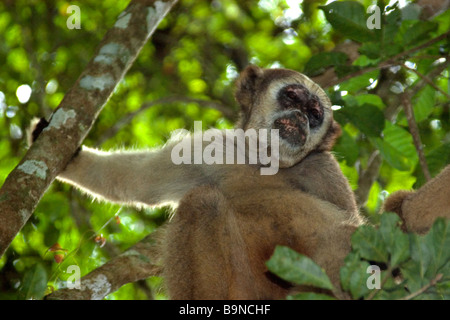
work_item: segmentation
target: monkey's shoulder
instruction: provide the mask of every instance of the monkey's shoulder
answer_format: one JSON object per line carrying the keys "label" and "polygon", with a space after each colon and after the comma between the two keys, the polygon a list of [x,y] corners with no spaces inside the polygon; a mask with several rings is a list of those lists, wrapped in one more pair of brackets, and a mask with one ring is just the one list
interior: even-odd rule
{"label": "monkey's shoulder", "polygon": [[229,198],[246,200],[256,203],[260,203],[264,199],[271,199],[276,202],[283,201],[293,206],[302,205],[303,201],[309,203],[318,200],[328,202],[340,209],[352,211],[356,211],[356,204],[353,193],[348,181],[341,171],[338,163],[332,154],[328,152],[313,153],[296,165],[288,168],[280,168],[276,174],[272,175],[261,175],[258,169],[247,166],[237,166],[232,168],[217,181],[219,188]]}

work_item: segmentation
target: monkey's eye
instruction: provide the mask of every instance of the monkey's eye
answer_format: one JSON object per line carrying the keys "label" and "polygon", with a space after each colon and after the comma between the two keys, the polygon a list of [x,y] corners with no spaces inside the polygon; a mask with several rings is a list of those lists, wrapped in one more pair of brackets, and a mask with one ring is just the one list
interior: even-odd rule
{"label": "monkey's eye", "polygon": [[318,110],[314,109],[313,108],[310,112],[310,113],[315,119],[319,119],[320,118],[320,114]]}
{"label": "monkey's eye", "polygon": [[318,126],[322,123],[323,119],[323,109],[321,105],[318,101],[314,100],[312,100],[308,106],[307,111],[309,120],[310,128],[313,128]]}
{"label": "monkey's eye", "polygon": [[304,88],[298,85],[291,85],[291,86],[282,91],[282,101],[282,105],[286,108],[301,108],[301,107],[306,105],[308,101],[309,97],[309,92]]}
{"label": "monkey's eye", "polygon": [[290,98],[290,99],[296,101],[294,100],[298,100],[299,97],[298,96],[296,92],[294,91],[288,90],[286,93],[287,97]]}

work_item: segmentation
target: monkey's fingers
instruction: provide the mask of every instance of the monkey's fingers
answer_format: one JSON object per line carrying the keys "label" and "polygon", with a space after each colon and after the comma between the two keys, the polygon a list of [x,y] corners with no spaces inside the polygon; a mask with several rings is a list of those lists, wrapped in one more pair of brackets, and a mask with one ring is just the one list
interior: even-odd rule
{"label": "monkey's fingers", "polygon": [[29,127],[27,130],[27,140],[28,146],[31,146],[36,140],[44,128],[48,126],[50,124],[49,123],[46,119],[42,117],[43,118],[34,118],[31,122]]}

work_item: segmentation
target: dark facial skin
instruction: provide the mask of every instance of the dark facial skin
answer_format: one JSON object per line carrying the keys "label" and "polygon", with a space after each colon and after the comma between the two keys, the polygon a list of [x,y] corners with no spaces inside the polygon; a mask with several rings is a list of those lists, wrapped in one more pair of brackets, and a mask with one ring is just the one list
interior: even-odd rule
{"label": "dark facial skin", "polygon": [[280,130],[280,136],[293,145],[301,145],[305,143],[308,131],[320,126],[322,124],[324,116],[324,110],[317,96],[313,94],[301,84],[293,84],[285,87],[278,93],[278,100],[283,112],[284,111],[288,112],[274,122],[274,127]]}

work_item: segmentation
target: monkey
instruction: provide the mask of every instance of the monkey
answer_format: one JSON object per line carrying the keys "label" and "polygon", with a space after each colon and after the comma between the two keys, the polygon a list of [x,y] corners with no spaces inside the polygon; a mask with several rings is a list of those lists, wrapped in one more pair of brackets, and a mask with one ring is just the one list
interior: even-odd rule
{"label": "monkey", "polygon": [[[162,243],[159,249],[167,292],[171,299],[280,299],[291,293],[303,290],[278,278],[269,272],[265,264],[277,245],[285,245],[309,257],[324,269],[336,289],[336,297],[346,297],[340,289],[339,270],[351,247],[350,238],[355,229],[365,222],[358,210],[353,192],[331,150],[341,131],[339,124],[334,120],[330,100],[321,87],[299,72],[282,68],[266,69],[251,65],[242,71],[235,85],[235,98],[241,109],[235,128],[246,132],[267,129],[271,138],[255,146],[259,153],[263,148],[277,159],[279,168],[275,174],[262,174],[261,169],[268,166],[259,159],[255,162],[227,164],[203,164],[174,163],[173,156],[183,142],[191,152],[204,151],[209,147],[204,141],[195,147],[196,134],[175,135],[161,148],[153,150],[106,152],[82,146],[56,179],[70,184],[97,198],[120,204],[154,206],[171,204],[176,207],[175,213],[161,230]],[[218,135],[228,142],[225,132],[217,131]],[[251,150],[248,138],[243,149]]]}
{"label": "monkey", "polygon": [[450,218],[450,165],[443,169],[441,173],[428,182],[417,191],[408,191],[402,190],[391,194],[384,203],[382,211],[386,212],[389,211],[398,214],[403,223],[402,228],[406,231],[422,234],[426,233],[431,227],[437,217],[441,217]]}

